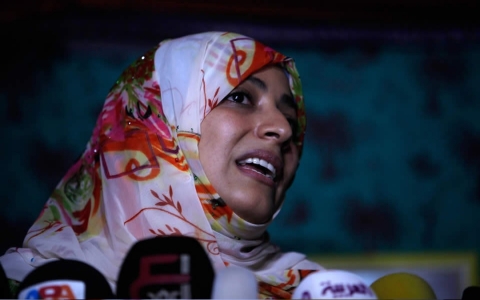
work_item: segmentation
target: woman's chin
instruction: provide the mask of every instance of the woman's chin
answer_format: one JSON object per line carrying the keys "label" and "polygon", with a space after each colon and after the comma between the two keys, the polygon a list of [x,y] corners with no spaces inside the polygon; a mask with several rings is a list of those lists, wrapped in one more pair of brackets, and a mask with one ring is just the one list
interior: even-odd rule
{"label": "woman's chin", "polygon": [[252,210],[241,213],[238,213],[234,211],[239,217],[248,222],[252,224],[258,225],[262,225],[270,222],[272,218],[273,214],[274,213],[256,214],[252,214]]}

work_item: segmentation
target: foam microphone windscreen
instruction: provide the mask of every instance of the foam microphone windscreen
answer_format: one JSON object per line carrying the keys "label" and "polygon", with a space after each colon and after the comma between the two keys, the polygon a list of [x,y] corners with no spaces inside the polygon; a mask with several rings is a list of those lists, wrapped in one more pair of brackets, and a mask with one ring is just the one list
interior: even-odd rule
{"label": "foam microphone windscreen", "polygon": [[480,286],[470,286],[466,288],[465,288],[462,294],[462,300],[467,300],[480,299]]}
{"label": "foam microphone windscreen", "polygon": [[436,299],[436,295],[430,285],[422,278],[416,275],[404,272],[399,272],[386,275],[378,279],[371,284],[371,288],[375,291],[379,299]]}
{"label": "foam microphone windscreen", "polygon": [[12,295],[11,295],[7,277],[3,268],[1,264],[0,265],[0,299],[8,299],[12,298]]}
{"label": "foam microphone windscreen", "polygon": [[325,271],[320,271],[310,274],[302,280],[292,295],[292,299],[377,299],[375,294],[364,280],[359,276],[350,272],[338,270],[329,270]]}
{"label": "foam microphone windscreen", "polygon": [[117,281],[117,297],[125,299],[153,298],[186,299],[210,299],[214,277],[214,271],[209,258],[200,243],[193,238],[182,236],[168,236],[142,240],[133,245],[127,254],[122,264]]}
{"label": "foam microphone windscreen", "polygon": [[40,266],[28,274],[19,286],[19,299],[94,299],[106,299],[113,298],[114,296],[109,284],[104,276],[95,268],[85,263],[74,260],[56,260]]}
{"label": "foam microphone windscreen", "polygon": [[251,271],[245,268],[234,266],[229,266],[229,267],[216,271],[211,299],[254,299],[258,298],[258,283],[255,274]]}

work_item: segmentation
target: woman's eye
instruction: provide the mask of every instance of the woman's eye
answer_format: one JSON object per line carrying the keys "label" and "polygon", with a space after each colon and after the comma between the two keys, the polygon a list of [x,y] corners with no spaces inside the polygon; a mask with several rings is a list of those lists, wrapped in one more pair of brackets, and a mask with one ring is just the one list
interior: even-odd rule
{"label": "woman's eye", "polygon": [[225,99],[228,100],[238,103],[247,104],[250,102],[250,96],[243,92],[234,92],[227,96]]}

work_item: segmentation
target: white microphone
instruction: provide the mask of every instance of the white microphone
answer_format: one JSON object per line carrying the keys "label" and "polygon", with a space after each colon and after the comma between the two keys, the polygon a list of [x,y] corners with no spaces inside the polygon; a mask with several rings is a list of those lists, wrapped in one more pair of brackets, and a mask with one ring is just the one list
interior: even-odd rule
{"label": "white microphone", "polygon": [[377,299],[376,295],[366,282],[359,276],[346,271],[336,270],[330,270],[326,271],[320,271],[310,274],[302,280],[292,295],[292,299]]}
{"label": "white microphone", "polygon": [[258,299],[258,283],[254,273],[248,269],[236,266],[230,266],[217,271],[214,280],[212,292],[212,299]]}

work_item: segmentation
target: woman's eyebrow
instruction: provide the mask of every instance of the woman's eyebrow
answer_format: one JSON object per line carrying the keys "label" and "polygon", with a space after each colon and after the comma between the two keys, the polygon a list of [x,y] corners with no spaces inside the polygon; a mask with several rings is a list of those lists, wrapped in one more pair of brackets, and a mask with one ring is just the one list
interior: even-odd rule
{"label": "woman's eyebrow", "polygon": [[[284,105],[297,111],[297,106],[292,95],[286,94],[284,94],[280,99],[280,103]],[[268,92],[268,87],[265,82],[258,78],[254,76],[249,76],[246,80],[250,82],[256,86],[264,92]]]}
{"label": "woman's eyebrow", "polygon": [[263,91],[265,92],[268,91],[268,88],[264,81],[254,76],[251,76],[247,78],[247,81],[249,81],[259,88]]}

